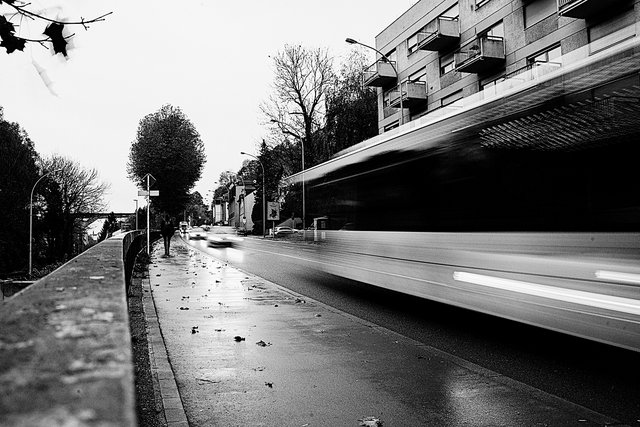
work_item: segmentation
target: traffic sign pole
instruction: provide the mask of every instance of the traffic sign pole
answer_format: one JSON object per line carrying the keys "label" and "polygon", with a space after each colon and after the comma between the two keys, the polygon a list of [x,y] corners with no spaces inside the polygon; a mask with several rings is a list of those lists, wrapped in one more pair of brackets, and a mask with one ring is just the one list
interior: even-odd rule
{"label": "traffic sign pole", "polygon": [[146,179],[147,177],[147,189],[146,193],[147,207],[147,254],[150,255],[150,201],[151,201],[149,193],[150,181],[150,174],[147,174]]}

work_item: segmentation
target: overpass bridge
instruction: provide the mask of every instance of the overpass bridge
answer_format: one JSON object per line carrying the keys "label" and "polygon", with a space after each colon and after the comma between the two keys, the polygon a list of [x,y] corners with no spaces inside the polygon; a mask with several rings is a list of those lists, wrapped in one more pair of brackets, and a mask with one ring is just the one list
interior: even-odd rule
{"label": "overpass bridge", "polygon": [[118,212],[83,212],[75,214],[75,218],[91,219],[106,218],[112,214],[115,215],[116,218],[127,217],[135,215],[135,212],[128,213]]}

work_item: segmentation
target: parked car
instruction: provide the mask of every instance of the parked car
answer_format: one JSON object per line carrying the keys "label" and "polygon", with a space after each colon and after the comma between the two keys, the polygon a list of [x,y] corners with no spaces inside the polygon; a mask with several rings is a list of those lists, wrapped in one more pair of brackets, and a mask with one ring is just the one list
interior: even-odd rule
{"label": "parked car", "polygon": [[275,227],[274,232],[274,236],[278,237],[290,235],[296,233],[296,232],[293,228],[286,226],[278,226],[280,227]]}
{"label": "parked car", "polygon": [[188,223],[185,221],[181,221],[179,224],[179,229],[181,233],[186,233],[188,228]]}

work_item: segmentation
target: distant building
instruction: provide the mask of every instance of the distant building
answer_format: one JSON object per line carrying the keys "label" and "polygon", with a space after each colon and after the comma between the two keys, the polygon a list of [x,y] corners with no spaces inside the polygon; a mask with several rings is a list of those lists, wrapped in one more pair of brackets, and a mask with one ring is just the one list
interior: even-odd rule
{"label": "distant building", "polygon": [[639,0],[420,0],[375,37],[375,47],[389,59],[391,64],[378,55],[378,60],[365,70],[364,85],[378,88],[378,120],[379,134],[429,114],[441,114],[463,104],[466,98],[492,95],[508,88],[511,79],[532,79],[637,35],[640,12]]}
{"label": "distant building", "polygon": [[228,214],[229,224],[237,228],[243,227],[250,232],[253,228],[254,224],[251,218],[253,207],[255,200],[255,186],[252,184],[247,184],[246,186],[233,184],[229,190],[229,216]]}

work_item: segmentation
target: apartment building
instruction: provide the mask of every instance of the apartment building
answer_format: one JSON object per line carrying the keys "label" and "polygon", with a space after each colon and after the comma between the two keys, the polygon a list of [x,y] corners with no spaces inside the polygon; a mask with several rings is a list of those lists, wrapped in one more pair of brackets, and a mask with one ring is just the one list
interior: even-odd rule
{"label": "apartment building", "polygon": [[496,94],[518,81],[536,78],[637,35],[640,12],[640,0],[420,0],[379,34],[375,40],[375,47],[382,55],[364,71],[364,85],[378,88],[378,119],[379,134],[406,123],[462,105],[472,99]]}

